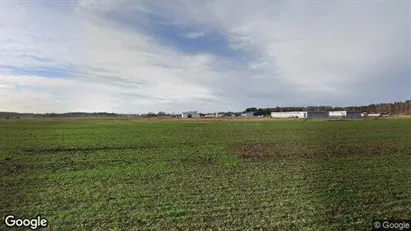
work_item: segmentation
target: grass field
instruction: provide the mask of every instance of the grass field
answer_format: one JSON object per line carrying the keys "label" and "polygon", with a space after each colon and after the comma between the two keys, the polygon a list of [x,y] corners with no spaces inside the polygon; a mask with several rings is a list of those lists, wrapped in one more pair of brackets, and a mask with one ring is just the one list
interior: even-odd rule
{"label": "grass field", "polygon": [[187,229],[194,230],[217,229],[338,230],[370,230],[373,218],[393,218],[400,219],[411,218],[411,120],[336,121],[191,121],[97,120],[13,120],[0,122],[0,215],[13,214],[19,217],[31,218],[39,214],[49,220],[49,230],[129,230],[152,229],[160,230]]}

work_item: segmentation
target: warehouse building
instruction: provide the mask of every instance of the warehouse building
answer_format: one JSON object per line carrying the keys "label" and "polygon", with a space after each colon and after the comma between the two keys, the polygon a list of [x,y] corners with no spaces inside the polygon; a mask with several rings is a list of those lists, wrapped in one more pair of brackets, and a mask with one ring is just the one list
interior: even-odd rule
{"label": "warehouse building", "polygon": [[293,111],[291,112],[271,112],[271,117],[274,118],[306,118],[308,112],[304,111]]}
{"label": "warehouse building", "polygon": [[271,115],[272,118],[306,118],[315,119],[328,118],[328,112],[322,112],[304,111],[294,111],[290,112],[272,112]]}
{"label": "warehouse building", "polygon": [[361,112],[347,112],[346,118],[351,119],[361,119],[363,117]]}
{"label": "warehouse building", "polygon": [[200,114],[196,111],[189,111],[187,112],[182,112],[181,117],[184,118],[200,118]]}
{"label": "warehouse building", "polygon": [[317,112],[312,111],[307,113],[307,117],[305,118],[316,119],[325,119],[329,118],[329,113],[325,111],[321,111]]}
{"label": "warehouse building", "polygon": [[217,113],[208,113],[204,114],[204,117],[209,118],[217,118],[224,117],[224,114],[223,113],[219,113],[215,112]]}
{"label": "warehouse building", "polygon": [[360,112],[338,111],[328,111],[330,112],[324,111],[293,111],[291,112],[271,112],[271,117],[274,118],[298,118],[319,119],[340,118],[354,119],[357,119],[362,118],[362,113]]}
{"label": "warehouse building", "polygon": [[366,117],[381,117],[381,113],[370,113],[366,115],[368,116]]}
{"label": "warehouse building", "polygon": [[329,111],[329,117],[334,118],[342,118],[347,116],[347,111]]}
{"label": "warehouse building", "polygon": [[207,113],[203,116],[206,118],[213,118],[217,117],[217,113]]}
{"label": "warehouse building", "polygon": [[332,118],[343,118],[354,119],[358,119],[363,117],[363,114],[361,112],[357,112],[341,111],[330,111],[329,113],[329,117]]}

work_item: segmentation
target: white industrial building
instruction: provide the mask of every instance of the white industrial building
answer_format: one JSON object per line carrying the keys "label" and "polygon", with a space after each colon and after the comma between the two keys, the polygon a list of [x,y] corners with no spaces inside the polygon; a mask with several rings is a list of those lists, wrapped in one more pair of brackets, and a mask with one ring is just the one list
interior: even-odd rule
{"label": "white industrial building", "polygon": [[329,111],[329,117],[332,118],[342,118],[355,119],[363,117],[363,113],[359,112],[340,111],[339,111]]}
{"label": "white industrial building", "polygon": [[271,115],[272,118],[303,118],[318,119],[337,118],[356,118],[361,117],[361,113],[342,111],[334,111],[330,112],[322,111],[316,112],[318,111],[294,111],[290,112],[272,112]]}
{"label": "white industrial building", "polygon": [[329,111],[329,116],[332,117],[346,117],[347,115],[347,111]]}
{"label": "white industrial building", "polygon": [[291,112],[271,112],[271,117],[274,118],[300,118],[317,119],[338,118],[357,119],[362,117],[362,113],[361,112],[339,111],[328,111],[330,112],[324,111],[293,111]]}
{"label": "white industrial building", "polygon": [[196,111],[189,111],[187,112],[182,112],[181,117],[184,118],[200,118],[200,114]]}
{"label": "white industrial building", "polygon": [[370,113],[366,115],[369,117],[381,117],[381,113]]}
{"label": "white industrial building", "polygon": [[271,112],[271,117],[274,118],[306,118],[308,113],[307,111],[294,111],[292,112]]}
{"label": "white industrial building", "polygon": [[217,117],[217,113],[207,113],[203,116],[207,118],[212,118]]}
{"label": "white industrial building", "polygon": [[224,114],[220,113],[216,113],[218,112],[214,113],[206,113],[204,116],[204,117],[209,118],[213,118],[224,117]]}

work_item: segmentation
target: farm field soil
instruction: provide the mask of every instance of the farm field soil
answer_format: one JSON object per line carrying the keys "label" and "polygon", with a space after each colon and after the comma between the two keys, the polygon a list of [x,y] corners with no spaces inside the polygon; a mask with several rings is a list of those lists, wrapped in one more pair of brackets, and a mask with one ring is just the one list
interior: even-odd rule
{"label": "farm field soil", "polygon": [[[47,230],[139,230],[150,229],[159,230],[182,229],[186,230],[225,229],[235,230],[250,229],[301,230],[370,230],[373,219],[411,219],[411,120],[329,121],[226,121],[222,120],[206,121],[180,120],[176,121],[146,120],[10,120],[0,122],[0,214],[3,218],[8,214],[13,214],[17,217],[32,218],[39,214],[50,222]],[[0,230],[7,229],[3,223]]]}

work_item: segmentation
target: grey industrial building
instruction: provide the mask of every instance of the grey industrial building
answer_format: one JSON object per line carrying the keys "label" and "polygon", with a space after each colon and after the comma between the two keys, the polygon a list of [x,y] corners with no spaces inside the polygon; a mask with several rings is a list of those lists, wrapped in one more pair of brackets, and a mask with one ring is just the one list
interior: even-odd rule
{"label": "grey industrial building", "polygon": [[363,117],[361,112],[351,112],[347,111],[346,118],[349,119],[361,119]]}
{"label": "grey industrial building", "polygon": [[307,117],[305,118],[314,119],[325,119],[329,117],[329,113],[328,112],[320,111],[322,112],[308,111],[307,113]]}

